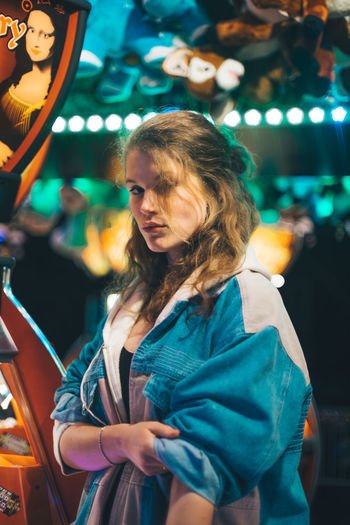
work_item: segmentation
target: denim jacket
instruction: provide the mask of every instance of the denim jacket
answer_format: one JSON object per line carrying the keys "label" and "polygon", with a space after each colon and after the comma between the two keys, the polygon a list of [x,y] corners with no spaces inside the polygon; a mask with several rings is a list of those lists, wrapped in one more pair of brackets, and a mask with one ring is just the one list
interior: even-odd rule
{"label": "denim jacket", "polygon": [[[90,473],[75,524],[161,525],[165,523],[171,479],[174,474],[191,489],[215,504],[214,525],[305,525],[309,523],[309,511],[297,470],[301,451],[304,424],[311,396],[311,388],[305,360],[298,340],[279,293],[271,283],[268,272],[257,263],[253,251],[249,248],[242,264],[226,281],[211,288],[216,300],[214,311],[207,319],[196,315],[189,316],[198,305],[198,298],[189,281],[182,286],[161,313],[152,329],[141,342],[133,357],[130,376],[130,423],[153,418],[180,429],[180,436],[175,439],[155,438],[155,451],[171,474],[147,478],[131,463]],[[63,381],[55,396],[56,408],[52,415],[55,420],[54,443],[56,456],[66,474],[75,472],[62,462],[59,451],[59,439],[67,427],[76,422],[102,425],[127,421],[118,372],[119,354],[142,304],[142,295],[140,290],[133,295],[127,308],[119,311],[117,305],[102,323],[94,340],[83,349],[79,358],[71,364]],[[103,507],[110,496],[114,500],[111,520],[103,522]],[[117,475],[119,480],[117,488],[112,484]]]}

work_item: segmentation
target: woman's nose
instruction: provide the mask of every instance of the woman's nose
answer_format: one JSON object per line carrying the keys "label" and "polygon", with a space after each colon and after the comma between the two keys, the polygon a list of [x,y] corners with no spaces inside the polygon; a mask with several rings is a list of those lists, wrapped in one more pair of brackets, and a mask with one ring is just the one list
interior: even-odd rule
{"label": "woman's nose", "polygon": [[141,205],[140,210],[143,214],[147,214],[156,212],[157,210],[157,205],[155,195],[150,191],[145,190]]}

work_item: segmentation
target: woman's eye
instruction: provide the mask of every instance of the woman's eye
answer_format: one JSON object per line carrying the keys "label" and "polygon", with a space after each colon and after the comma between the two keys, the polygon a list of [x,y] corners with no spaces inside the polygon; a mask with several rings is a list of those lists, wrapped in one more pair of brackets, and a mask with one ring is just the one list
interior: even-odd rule
{"label": "woman's eye", "polygon": [[129,189],[129,193],[133,195],[139,195],[143,193],[143,188],[139,186],[134,186]]}

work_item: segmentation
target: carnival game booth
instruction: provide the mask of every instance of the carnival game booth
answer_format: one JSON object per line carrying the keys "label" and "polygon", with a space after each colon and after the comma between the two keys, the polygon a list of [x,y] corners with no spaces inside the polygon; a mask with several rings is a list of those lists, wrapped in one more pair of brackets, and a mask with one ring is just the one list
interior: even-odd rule
{"label": "carnival game booth", "polygon": [[[7,523],[9,518],[13,525],[55,524],[59,525],[68,524],[74,519],[84,479],[79,475],[71,479],[63,477],[53,456],[52,439],[52,422],[49,417],[53,407],[53,396],[65,372],[51,345],[39,328],[12,294],[9,282],[9,273],[15,262],[6,249],[6,245],[2,245],[0,253],[0,271],[1,275],[0,308],[0,523]],[[64,102],[76,71],[82,46],[90,4],[82,0],[0,0],[0,223],[7,224],[40,172],[49,147],[51,126]]]}

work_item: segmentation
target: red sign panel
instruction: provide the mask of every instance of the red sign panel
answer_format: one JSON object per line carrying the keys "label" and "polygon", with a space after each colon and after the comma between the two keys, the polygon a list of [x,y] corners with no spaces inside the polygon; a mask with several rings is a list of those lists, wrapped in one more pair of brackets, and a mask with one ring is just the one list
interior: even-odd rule
{"label": "red sign panel", "polygon": [[22,174],[22,184],[26,175],[25,169],[40,148],[48,134],[54,120],[64,101],[78,64],[90,4],[82,0],[66,0],[62,1],[50,0],[0,0],[0,171]]}

